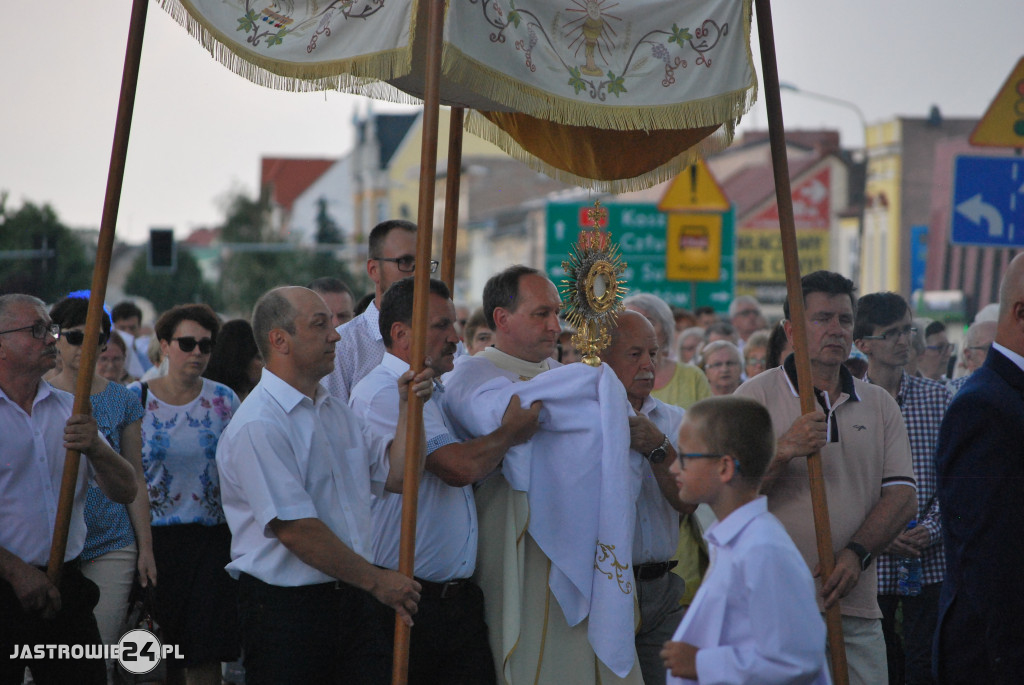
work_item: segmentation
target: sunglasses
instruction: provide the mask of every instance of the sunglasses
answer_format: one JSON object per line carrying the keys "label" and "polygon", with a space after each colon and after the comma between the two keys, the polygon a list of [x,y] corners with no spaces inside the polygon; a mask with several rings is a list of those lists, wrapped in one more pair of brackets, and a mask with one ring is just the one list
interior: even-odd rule
{"label": "sunglasses", "polygon": [[181,351],[186,353],[190,353],[198,346],[201,354],[209,354],[212,350],[215,342],[210,338],[204,338],[197,340],[195,337],[187,336],[183,337],[172,338],[171,341],[176,341]]}
{"label": "sunglasses", "polygon": [[[78,330],[60,330],[60,336],[69,344],[76,347],[81,346],[84,341],[85,335],[84,331]],[[99,343],[101,345],[106,344],[107,338],[101,335]]]}

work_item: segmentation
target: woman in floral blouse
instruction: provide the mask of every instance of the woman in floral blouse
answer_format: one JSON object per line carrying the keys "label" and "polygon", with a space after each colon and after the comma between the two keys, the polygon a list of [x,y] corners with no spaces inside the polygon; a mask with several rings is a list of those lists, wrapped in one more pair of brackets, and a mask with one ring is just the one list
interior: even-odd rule
{"label": "woman in floral blouse", "polygon": [[130,386],[141,397],[145,410],[142,426],[142,458],[149,494],[155,558],[160,573],[155,602],[156,620],[164,629],[164,643],[180,645],[185,660],[168,664],[172,681],[184,678],[190,683],[220,683],[220,662],[235,660],[239,653],[235,585],[223,568],[230,560],[230,535],[221,506],[219,481],[215,457],[219,437],[240,403],[232,389],[202,377],[220,325],[216,315],[207,305],[177,305],[163,314],[154,327],[168,365],[167,375]]}

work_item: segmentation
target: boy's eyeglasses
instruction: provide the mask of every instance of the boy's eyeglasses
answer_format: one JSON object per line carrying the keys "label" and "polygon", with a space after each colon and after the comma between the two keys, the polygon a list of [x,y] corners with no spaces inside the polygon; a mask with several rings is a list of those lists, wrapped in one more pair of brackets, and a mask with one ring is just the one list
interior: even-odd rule
{"label": "boy's eyeglasses", "polygon": [[912,339],[917,333],[917,328],[910,326],[906,326],[902,328],[892,328],[878,335],[873,335],[863,336],[863,340],[883,340],[887,342],[895,342],[905,335],[908,339]]}
{"label": "boy's eyeglasses", "polygon": [[188,336],[182,337],[172,338],[172,341],[176,341],[182,352],[189,353],[193,351],[198,346],[201,354],[207,354],[211,353],[214,344],[212,338],[204,338],[197,340],[195,337]]}
{"label": "boy's eyeglasses", "polygon": [[[60,330],[60,336],[64,338],[68,344],[78,347],[83,344],[85,335],[84,331],[78,330]],[[101,338],[99,342],[101,345],[106,343],[106,339],[101,334]]]}
{"label": "boy's eyeglasses", "polygon": [[59,325],[55,323],[48,323],[38,322],[31,325],[18,328],[0,331],[0,335],[28,330],[30,330],[33,338],[41,340],[44,339],[47,333],[56,339],[60,337],[61,331]]}
{"label": "boy's eyeglasses", "polygon": [[[394,263],[400,272],[407,273],[414,273],[416,260],[414,256],[410,255],[406,255],[398,258],[373,258],[377,261],[381,261]],[[440,262],[433,260],[429,261],[430,269],[430,273],[435,273]]]}
{"label": "boy's eyeglasses", "polygon": [[[729,456],[721,453],[678,453],[677,457],[681,468],[685,468],[684,459],[714,459]],[[732,458],[736,472],[742,474],[739,460],[735,458]]]}

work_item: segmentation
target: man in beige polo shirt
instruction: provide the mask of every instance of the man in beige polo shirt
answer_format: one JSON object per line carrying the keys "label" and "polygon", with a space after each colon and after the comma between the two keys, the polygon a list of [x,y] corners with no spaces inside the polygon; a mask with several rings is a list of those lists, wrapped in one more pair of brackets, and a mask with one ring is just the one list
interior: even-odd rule
{"label": "man in beige polo shirt", "polygon": [[[851,350],[855,308],[853,282],[837,273],[818,271],[802,278],[808,350],[818,411],[801,416],[794,359],[791,355],[780,368],[769,370],[744,383],[735,393],[757,399],[769,409],[778,439],[777,453],[766,474],[762,488],[768,498],[769,511],[781,520],[818,580],[819,602],[823,610],[839,601],[851,684],[887,683],[886,655],[877,600],[877,575],[873,560],[904,528],[916,510],[915,485],[909,441],[899,406],[885,390],[853,378],[843,365]],[[821,453],[835,556],[835,569],[828,578],[820,577],[805,457],[816,451]],[[793,329],[786,301],[784,329],[792,343]]]}

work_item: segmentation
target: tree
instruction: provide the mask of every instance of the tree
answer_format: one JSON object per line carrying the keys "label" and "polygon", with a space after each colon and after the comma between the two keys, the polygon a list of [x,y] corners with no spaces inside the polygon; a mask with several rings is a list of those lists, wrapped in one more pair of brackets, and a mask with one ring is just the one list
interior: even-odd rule
{"label": "tree", "polygon": [[135,260],[124,285],[126,294],[137,295],[148,299],[159,313],[179,304],[194,303],[205,303],[218,310],[220,306],[219,297],[212,285],[203,279],[201,270],[194,256],[186,249],[179,249],[177,255],[177,266],[173,273],[152,273],[147,269],[147,254],[143,250]]}
{"label": "tree", "polygon": [[0,193],[0,257],[13,251],[47,249],[56,250],[53,257],[28,257],[12,259],[0,258],[0,292],[31,294],[47,302],[53,302],[64,297],[71,291],[91,288],[93,266],[90,250],[73,231],[61,223],[55,211],[47,203],[41,207],[26,201],[17,211],[7,207],[7,193]]}
{"label": "tree", "polygon": [[[353,278],[345,264],[331,253],[307,249],[288,243],[273,229],[271,219],[272,212],[268,193],[264,192],[255,200],[240,192],[235,192],[226,199],[226,220],[219,229],[223,243],[260,243],[266,248],[279,248],[274,250],[247,252],[235,249],[222,263],[220,289],[225,310],[235,312],[249,312],[261,294],[274,287],[284,285],[304,285],[318,276],[333,276],[348,282],[356,291],[363,286],[362,281]],[[341,231],[326,210],[326,202],[321,199],[317,220],[318,226],[317,237],[319,243],[341,245]]]}

